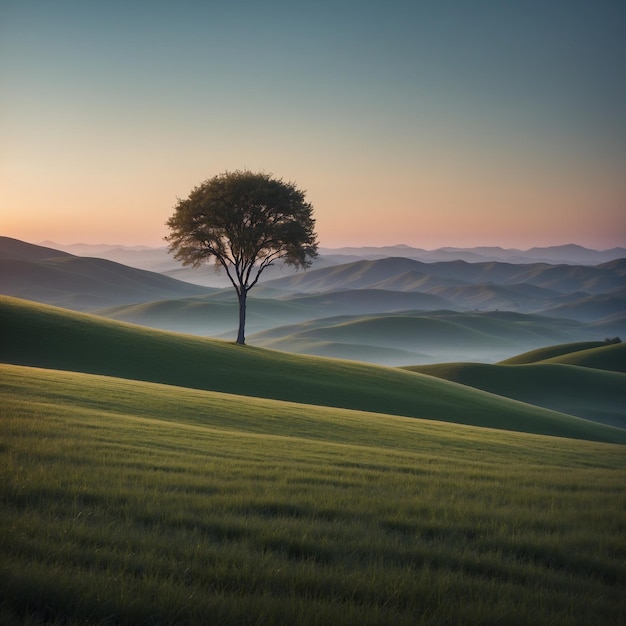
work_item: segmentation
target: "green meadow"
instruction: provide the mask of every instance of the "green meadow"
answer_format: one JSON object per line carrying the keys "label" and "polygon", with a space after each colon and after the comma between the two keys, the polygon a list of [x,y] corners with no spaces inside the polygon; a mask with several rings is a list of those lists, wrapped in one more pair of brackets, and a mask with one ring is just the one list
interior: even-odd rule
{"label": "green meadow", "polygon": [[422,374],[350,362],[293,355],[142,328],[4,297],[0,303],[0,624],[361,624],[365,625],[412,624],[622,624],[626,619],[626,431]]}

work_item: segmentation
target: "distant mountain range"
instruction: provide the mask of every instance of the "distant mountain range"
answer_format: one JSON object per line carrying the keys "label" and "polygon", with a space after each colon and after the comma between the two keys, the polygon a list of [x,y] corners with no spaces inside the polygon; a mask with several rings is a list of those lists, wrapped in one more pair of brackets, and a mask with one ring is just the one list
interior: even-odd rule
{"label": "distant mountain range", "polygon": [[524,251],[516,249],[506,249],[499,247],[478,247],[466,248],[444,247],[429,251],[424,249],[403,245],[380,247],[362,247],[322,248],[320,252],[322,256],[334,256],[339,255],[373,259],[399,256],[429,262],[461,260],[471,263],[489,261],[500,261],[512,263],[525,263],[540,262],[549,263],[595,265],[620,258],[626,258],[626,248],[618,247],[602,251],[590,249],[574,244],[545,247],[534,247]]}
{"label": "distant mountain range", "polygon": [[[586,294],[603,293],[621,289],[626,285],[626,258],[595,266],[550,265],[543,263],[526,264],[522,265],[499,262],[470,263],[463,261],[453,261],[430,263],[399,257],[389,257],[376,260],[363,260],[299,273],[295,275],[266,282],[267,287],[292,291],[315,292],[343,289],[382,289],[402,291],[419,291],[426,292],[446,290],[452,287],[502,285],[513,287],[522,284],[553,291],[553,296],[581,291]],[[533,290],[527,287],[525,293],[539,295],[540,289]]]}
{"label": "distant mountain range", "polygon": [[[390,257],[400,257],[418,260],[428,263],[460,260],[472,263],[491,261],[514,263],[539,263],[585,265],[595,265],[626,257],[626,248],[616,248],[600,251],[573,244],[559,246],[543,247],[535,247],[525,251],[498,247],[485,247],[463,248],[445,247],[430,251],[405,245],[378,247],[365,247],[319,248],[320,255],[312,267],[317,268],[359,260],[371,260]],[[182,267],[168,252],[166,247],[156,247],[80,244],[61,245],[47,240],[39,245],[64,251],[79,256],[93,256],[152,271],[156,271],[194,282],[213,285],[226,283],[208,267],[201,270],[192,270]],[[293,273],[291,269],[278,267],[270,268],[269,275],[276,277],[285,273]]]}

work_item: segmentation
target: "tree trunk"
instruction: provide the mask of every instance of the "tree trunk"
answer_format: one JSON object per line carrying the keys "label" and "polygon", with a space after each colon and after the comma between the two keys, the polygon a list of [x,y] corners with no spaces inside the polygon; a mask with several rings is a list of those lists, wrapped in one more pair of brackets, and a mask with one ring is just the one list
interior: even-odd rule
{"label": "tree trunk", "polygon": [[246,309],[246,305],[247,291],[243,288],[238,292],[239,308],[239,325],[238,334],[236,342],[238,344],[245,345],[245,332]]}

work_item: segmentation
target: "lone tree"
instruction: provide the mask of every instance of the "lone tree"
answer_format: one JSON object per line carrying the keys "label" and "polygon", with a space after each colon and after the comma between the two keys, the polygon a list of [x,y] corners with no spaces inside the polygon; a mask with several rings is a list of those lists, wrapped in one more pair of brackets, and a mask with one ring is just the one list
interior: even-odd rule
{"label": "lone tree", "polygon": [[305,201],[305,194],[290,183],[286,183],[267,174],[247,171],[224,172],[205,181],[193,189],[187,198],[177,201],[174,214],[166,223],[171,233],[167,238],[170,252],[185,265],[197,267],[204,262],[214,260],[216,267],[225,270],[237,293],[239,304],[239,328],[236,343],[245,344],[246,295],[254,287],[263,271],[279,260],[294,267],[307,269],[317,255],[317,244],[311,205]]}

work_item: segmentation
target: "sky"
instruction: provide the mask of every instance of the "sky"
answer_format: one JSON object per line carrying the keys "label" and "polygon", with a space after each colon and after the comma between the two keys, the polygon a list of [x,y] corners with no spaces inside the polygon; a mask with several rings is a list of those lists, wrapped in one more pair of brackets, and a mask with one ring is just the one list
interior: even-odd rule
{"label": "sky", "polygon": [[404,244],[424,248],[494,245],[517,248],[574,243],[597,249],[626,246],[626,5],[623,0],[268,0],[264,1],[0,0],[0,234],[32,242],[162,245],[175,204],[201,182],[223,172],[244,169],[262,171],[297,185],[312,204],[321,247]]}

